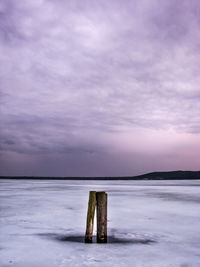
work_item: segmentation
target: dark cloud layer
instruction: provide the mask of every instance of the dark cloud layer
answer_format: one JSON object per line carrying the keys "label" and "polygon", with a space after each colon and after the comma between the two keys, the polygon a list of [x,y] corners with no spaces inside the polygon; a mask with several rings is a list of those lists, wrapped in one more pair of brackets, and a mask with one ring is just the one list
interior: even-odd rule
{"label": "dark cloud layer", "polygon": [[[125,175],[156,169],[186,168],[196,169],[200,164],[195,160],[198,155],[194,147],[199,147],[198,139],[200,132],[200,78],[199,73],[200,51],[199,47],[200,37],[200,4],[198,0],[162,1],[145,0],[125,1],[120,0],[100,1],[84,0],[80,1],[24,0],[0,0],[0,57],[1,149],[2,174],[27,174],[48,175],[52,173],[62,175]],[[159,165],[154,165],[155,151],[160,159]],[[175,161],[171,155],[168,162],[168,154],[177,156]],[[176,142],[182,148],[177,151]],[[28,163],[28,171],[23,167]],[[156,132],[156,139],[151,140]],[[169,142],[164,141],[165,135]],[[9,162],[13,167],[8,168]]]}

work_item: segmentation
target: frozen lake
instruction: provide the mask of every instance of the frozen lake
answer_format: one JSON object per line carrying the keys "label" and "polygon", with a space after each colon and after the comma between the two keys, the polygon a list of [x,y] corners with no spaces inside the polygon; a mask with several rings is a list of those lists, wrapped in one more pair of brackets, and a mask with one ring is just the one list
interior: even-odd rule
{"label": "frozen lake", "polygon": [[[53,267],[76,266],[130,266],[177,267],[200,266],[200,181],[91,181],[17,180],[0,180],[0,267],[12,266],[19,267]],[[108,192],[108,228],[109,244],[83,244],[85,229],[89,190],[102,191]]]}

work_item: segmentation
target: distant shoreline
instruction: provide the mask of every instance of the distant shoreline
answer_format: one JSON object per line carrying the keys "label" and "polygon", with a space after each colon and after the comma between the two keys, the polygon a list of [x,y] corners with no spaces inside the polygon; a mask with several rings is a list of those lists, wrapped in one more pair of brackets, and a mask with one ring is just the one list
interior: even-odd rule
{"label": "distant shoreline", "polygon": [[83,180],[89,180],[93,181],[100,180],[110,180],[114,181],[119,180],[147,180],[200,180],[200,171],[171,171],[167,172],[154,172],[136,176],[127,176],[121,177],[123,176],[117,177],[48,177],[40,176],[42,177],[36,176],[0,176],[0,179],[24,180]]}

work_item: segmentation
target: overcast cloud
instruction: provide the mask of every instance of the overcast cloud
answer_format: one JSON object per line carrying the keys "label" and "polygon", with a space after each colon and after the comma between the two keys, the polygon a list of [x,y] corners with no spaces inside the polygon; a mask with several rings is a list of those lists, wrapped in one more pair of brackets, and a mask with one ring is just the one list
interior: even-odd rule
{"label": "overcast cloud", "polygon": [[49,0],[0,0],[0,78],[1,128],[0,132],[1,142],[1,175],[59,175],[63,176],[74,175],[132,175],[148,171],[174,169],[200,169],[199,155],[200,143],[200,74],[200,2],[196,0],[134,0],[130,1],[114,0],[72,0],[61,1]]}

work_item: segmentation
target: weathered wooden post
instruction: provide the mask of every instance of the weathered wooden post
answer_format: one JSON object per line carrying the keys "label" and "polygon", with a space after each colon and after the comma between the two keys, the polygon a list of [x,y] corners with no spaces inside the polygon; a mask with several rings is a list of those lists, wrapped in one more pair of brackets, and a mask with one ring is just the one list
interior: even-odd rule
{"label": "weathered wooden post", "polygon": [[86,228],[85,239],[85,243],[92,243],[93,230],[94,218],[95,213],[96,197],[96,191],[91,191],[90,190],[89,195],[88,209],[87,216]]}
{"label": "weathered wooden post", "polygon": [[107,194],[104,192],[97,192],[96,195],[97,213],[97,243],[107,243]]}

